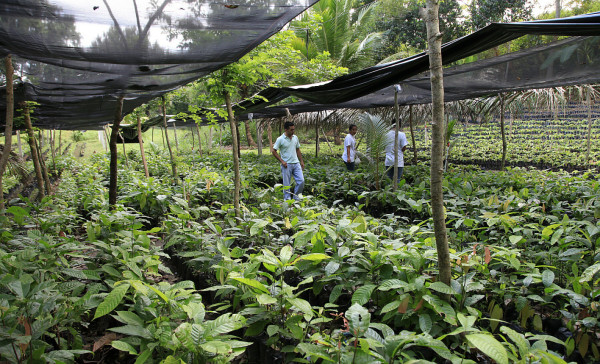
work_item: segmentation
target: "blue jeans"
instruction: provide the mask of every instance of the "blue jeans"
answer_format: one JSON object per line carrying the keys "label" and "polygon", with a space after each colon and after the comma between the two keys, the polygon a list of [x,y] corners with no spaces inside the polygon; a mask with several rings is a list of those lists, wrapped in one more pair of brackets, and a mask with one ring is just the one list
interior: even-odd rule
{"label": "blue jeans", "polygon": [[[394,167],[392,166],[386,166],[387,170],[386,172],[389,179],[392,180],[393,180],[394,171]],[[398,183],[402,177],[403,171],[403,167],[398,167],[398,179],[396,182]]]}
{"label": "blue jeans", "polygon": [[[298,200],[299,196],[298,195],[302,193],[304,186],[304,178],[302,169],[299,163],[288,163],[286,168],[281,164],[281,170],[283,178],[284,192],[284,200],[288,200],[292,198],[292,194],[294,199]],[[290,191],[291,180],[292,176],[296,183],[296,185],[293,194]]]}

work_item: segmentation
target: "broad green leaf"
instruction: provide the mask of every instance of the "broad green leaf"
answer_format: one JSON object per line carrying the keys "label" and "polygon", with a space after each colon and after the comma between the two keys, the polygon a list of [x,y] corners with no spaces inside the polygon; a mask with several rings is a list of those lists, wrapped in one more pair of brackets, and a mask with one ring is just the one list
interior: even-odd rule
{"label": "broad green leaf", "polygon": [[256,295],[257,302],[262,305],[269,305],[274,304],[278,302],[277,299],[269,295],[265,294],[260,294]]}
{"label": "broad green leaf", "polygon": [[419,316],[419,326],[422,332],[425,333],[429,333],[431,329],[433,324],[432,323],[431,317],[427,314],[422,314],[420,315]]}
{"label": "broad green leaf", "polygon": [[259,234],[262,230],[263,228],[269,224],[269,221],[267,220],[260,220],[253,225],[252,226],[250,230],[250,236],[253,236]]}
{"label": "broad green leaf", "polygon": [[520,242],[524,239],[523,236],[517,235],[512,235],[510,236],[509,237],[509,241],[514,245],[518,244]]}
{"label": "broad green leaf", "polygon": [[352,303],[362,305],[366,304],[369,300],[373,291],[376,287],[376,286],[371,284],[367,284],[358,288],[354,293],[351,300]]}
{"label": "broad green leaf", "polygon": [[340,265],[339,263],[334,261],[329,261],[325,268],[325,272],[327,276],[331,276],[333,274],[339,269]]}
{"label": "broad green leaf", "polygon": [[231,349],[230,345],[226,343],[221,341],[213,340],[200,345],[201,348],[206,351],[210,353],[219,354],[225,354],[229,353]]}
{"label": "broad green leaf", "polygon": [[279,258],[283,264],[287,264],[290,260],[293,254],[293,251],[291,246],[290,245],[286,245],[281,249]]}
{"label": "broad green leaf", "polygon": [[[160,364],[185,364],[185,362],[181,359],[176,358],[170,355],[162,361],[161,362]],[[137,364],[137,360],[136,363]]]}
{"label": "broad green leaf", "polygon": [[278,333],[279,331],[279,327],[275,325],[269,325],[267,328],[267,333],[269,337],[270,337]]}
{"label": "broad green leaf", "polygon": [[502,326],[500,329],[501,332],[506,335],[515,343],[519,350],[519,354],[524,359],[529,352],[530,346],[529,341],[521,334],[512,329],[507,326]]}
{"label": "broad green leaf", "polygon": [[555,276],[554,272],[550,270],[547,269],[542,272],[542,282],[546,288],[547,287],[548,287],[553,283]]}
{"label": "broad green leaf", "polygon": [[115,282],[115,287],[105,298],[103,302],[99,304],[96,310],[95,314],[94,319],[101,317],[109,313],[115,309],[121,302],[123,298],[126,294],[131,284],[123,283],[118,286]]}
{"label": "broad green leaf", "polygon": [[263,292],[268,294],[269,292],[266,286],[260,282],[256,280],[242,277],[230,277],[233,279],[239,282],[249,286],[257,289]]}
{"label": "broad green leaf", "polygon": [[241,315],[237,314],[231,314],[227,313],[210,322],[205,326],[209,336],[215,336],[237,330],[243,326],[243,321],[245,321]]}
{"label": "broad green leaf", "polygon": [[123,341],[117,340],[111,342],[111,346],[117,349],[118,350],[127,352],[132,355],[136,355],[138,354],[135,348],[130,344]]}
{"label": "broad green leaf", "polygon": [[297,298],[288,298],[287,301],[299,310],[305,314],[309,316],[314,316],[314,315],[311,304],[307,301],[303,299]]}
{"label": "broad green leaf", "polygon": [[466,335],[466,339],[470,342],[469,343],[495,361],[499,364],[508,364],[508,355],[503,345],[499,342],[492,336],[488,334],[476,333],[478,334],[472,334]]}
{"label": "broad green leaf", "polygon": [[371,316],[367,309],[358,304],[354,303],[346,312],[345,315],[348,320],[349,327],[350,333],[356,337],[362,336],[367,330],[369,326]]}
{"label": "broad green leaf", "polygon": [[153,335],[149,330],[144,327],[135,325],[126,325],[123,326],[111,328],[108,330],[115,332],[131,336],[135,336],[140,337],[147,339],[153,339]]}
{"label": "broad green leaf", "polygon": [[323,260],[328,259],[331,257],[326,254],[320,253],[309,253],[311,254],[306,254],[299,257],[300,260],[319,261]]}
{"label": "broad green leaf", "polygon": [[307,343],[301,343],[296,347],[307,356],[321,359],[327,362],[334,362],[334,357],[329,353],[328,353],[327,349],[321,346],[315,344]]}
{"label": "broad green leaf", "polygon": [[396,309],[400,306],[401,302],[402,301],[392,301],[384,306],[381,311],[382,314],[385,313],[389,312]]}
{"label": "broad green leaf", "polygon": [[491,314],[491,318],[495,320],[490,321],[491,332],[495,332],[499,322],[498,320],[502,320],[503,318],[503,309],[499,306],[501,305],[495,304]]}
{"label": "broad green leaf", "polygon": [[588,267],[585,270],[582,274],[580,280],[581,283],[589,281],[593,279],[594,275],[600,271],[600,262]]}
{"label": "broad green leaf", "polygon": [[366,233],[367,231],[367,224],[363,216],[362,215],[358,215],[352,222],[359,225],[354,228],[354,230],[358,233]]}
{"label": "broad green leaf", "polygon": [[144,325],[144,321],[135,313],[130,311],[117,311],[118,319],[122,322],[126,324],[137,325],[142,326]]}
{"label": "broad green leaf", "polygon": [[442,282],[437,281],[432,283],[428,286],[428,288],[441,293],[448,294],[457,294],[457,293],[454,289]]}

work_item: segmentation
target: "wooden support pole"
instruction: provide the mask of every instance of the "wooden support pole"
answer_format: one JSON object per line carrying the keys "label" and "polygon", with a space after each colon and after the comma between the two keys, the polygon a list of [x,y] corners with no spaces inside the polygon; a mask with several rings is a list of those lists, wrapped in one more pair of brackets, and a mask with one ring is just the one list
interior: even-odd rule
{"label": "wooden support pole", "polygon": [[40,159],[39,161],[44,181],[45,190],[47,195],[51,195],[51,184],[49,178],[48,171],[45,163],[44,154],[40,147],[38,146],[36,141],[36,147],[38,150],[38,156]]}
{"label": "wooden support pole", "polygon": [[140,148],[141,157],[143,165],[146,178],[149,178],[149,173],[148,166],[146,161],[143,143],[143,139],[141,127],[141,119],[139,115],[137,117],[137,128],[138,140]]}
{"label": "wooden support pole", "polygon": [[128,169],[129,169],[128,154],[127,156],[126,150],[125,141],[123,136],[120,130],[119,133],[119,137],[121,138],[123,151],[125,160],[125,164]]}
{"label": "wooden support pole", "polygon": [[166,97],[162,96],[162,111],[163,117],[164,135],[169,152],[171,161],[171,164],[173,176],[176,182],[178,180],[177,167],[175,159],[172,150],[169,140],[168,135],[167,129],[168,129],[167,123],[166,110],[166,103],[165,98]]}
{"label": "wooden support pole", "polygon": [[413,123],[413,108],[411,104],[409,107],[409,122],[411,133],[412,144],[413,152],[413,164],[417,166],[417,151],[415,139],[415,135]]}
{"label": "wooden support pole", "polygon": [[119,133],[119,129],[122,118],[122,112],[124,95],[118,96],[111,133],[109,145],[110,153],[110,166],[109,197],[109,204],[111,209],[116,208],[118,187],[117,188],[118,168],[118,162],[117,141]]}
{"label": "wooden support pole", "polygon": [[14,117],[14,101],[13,78],[14,69],[13,68],[11,55],[10,54],[5,57],[6,83],[6,98],[5,135],[5,142],[0,161],[0,214],[4,215],[6,206],[4,201],[3,184],[3,178],[11,151],[12,147],[12,133]]}
{"label": "wooden support pole", "polygon": [[229,94],[227,90],[223,90],[223,95],[225,99],[228,113],[228,117],[231,130],[232,140],[233,145],[232,145],[234,176],[234,202],[235,216],[240,218],[240,193],[241,185],[239,165],[239,151],[238,146],[239,142],[237,130],[237,124],[236,124],[232,108]]}
{"label": "wooden support pole", "polygon": [[504,170],[505,168],[507,149],[507,145],[505,129],[505,118],[504,116],[505,112],[504,107],[505,109],[505,99],[503,94],[499,94],[500,100],[500,121],[502,140],[502,153],[501,170]]}
{"label": "wooden support pole", "polygon": [[587,140],[587,141],[586,164],[590,165],[591,138],[592,122],[592,107],[591,90],[592,89],[588,88],[587,93],[588,119]]}
{"label": "wooden support pole", "polygon": [[399,110],[398,101],[399,85],[395,89],[394,107],[395,113],[395,122],[394,145],[394,159],[393,174],[392,189],[395,193],[397,191],[398,179],[398,173],[399,175],[398,168],[399,160],[398,156],[399,148]]}
{"label": "wooden support pole", "polygon": [[[199,155],[202,156],[202,146],[201,139],[200,128],[196,123],[195,128],[197,134],[198,140],[198,147]],[[192,132],[193,134],[193,131]]]}
{"label": "wooden support pole", "polygon": [[41,167],[35,140],[35,134],[34,134],[30,116],[29,105],[25,102],[23,106],[24,119],[27,130],[31,155],[34,166],[35,173],[39,191],[39,195],[42,199],[45,196],[43,179]]}

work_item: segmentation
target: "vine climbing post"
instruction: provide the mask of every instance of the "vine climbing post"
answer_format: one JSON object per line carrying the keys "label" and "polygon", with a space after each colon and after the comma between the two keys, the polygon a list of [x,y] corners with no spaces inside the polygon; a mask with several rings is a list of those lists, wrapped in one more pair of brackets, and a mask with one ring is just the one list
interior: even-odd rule
{"label": "vine climbing post", "polygon": [[110,158],[109,197],[109,205],[112,210],[116,207],[117,199],[117,189],[118,167],[118,160],[117,141],[119,133],[119,129],[122,118],[122,109],[124,96],[122,95],[118,97],[118,98],[109,142]]}
{"label": "vine climbing post", "polygon": [[2,152],[2,156],[0,159],[0,212],[3,216],[5,212],[5,206],[3,188],[3,176],[10,156],[12,145],[12,134],[14,115],[14,104],[13,81],[13,73],[12,58],[10,54],[5,57],[6,81],[6,108],[5,131],[5,141],[4,148]]}
{"label": "vine climbing post", "polygon": [[439,0],[426,0],[427,7],[420,13],[426,22],[429,56],[431,89],[432,93],[432,138],[431,161],[431,193],[432,215],[434,226],[434,232],[438,257],[439,281],[449,285],[451,281],[451,270],[449,248],[446,227],[442,184],[443,180],[443,161],[445,130],[444,115],[444,98],[441,44],[442,35],[439,29]]}

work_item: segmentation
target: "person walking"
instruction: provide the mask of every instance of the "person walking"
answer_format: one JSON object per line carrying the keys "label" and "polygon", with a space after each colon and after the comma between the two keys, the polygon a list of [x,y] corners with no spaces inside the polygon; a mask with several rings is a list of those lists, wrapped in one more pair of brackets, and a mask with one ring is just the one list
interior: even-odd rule
{"label": "person walking", "polygon": [[356,141],[355,136],[357,132],[357,127],[354,123],[349,126],[349,132],[346,136],[344,142],[344,151],[342,157],[346,165],[348,171],[354,171],[355,167],[356,155]]}
{"label": "person walking", "polygon": [[[385,163],[386,169],[386,173],[390,180],[393,180],[394,170],[394,152],[395,136],[396,134],[394,128],[387,133],[387,142],[385,150],[386,154]],[[402,178],[404,163],[403,154],[406,149],[408,144],[407,139],[405,133],[398,131],[398,153],[397,157],[398,163],[398,180],[394,182],[397,183]],[[396,120],[394,119],[391,125],[395,126]]]}
{"label": "person walking", "polygon": [[[304,163],[298,138],[295,134],[295,124],[289,121],[284,123],[284,132],[276,141],[273,146],[272,153],[275,158],[280,162],[284,189],[284,200],[292,199],[292,195],[295,200],[299,200],[304,187],[304,177],[303,175]],[[290,190],[292,176],[296,183],[293,194]]]}

